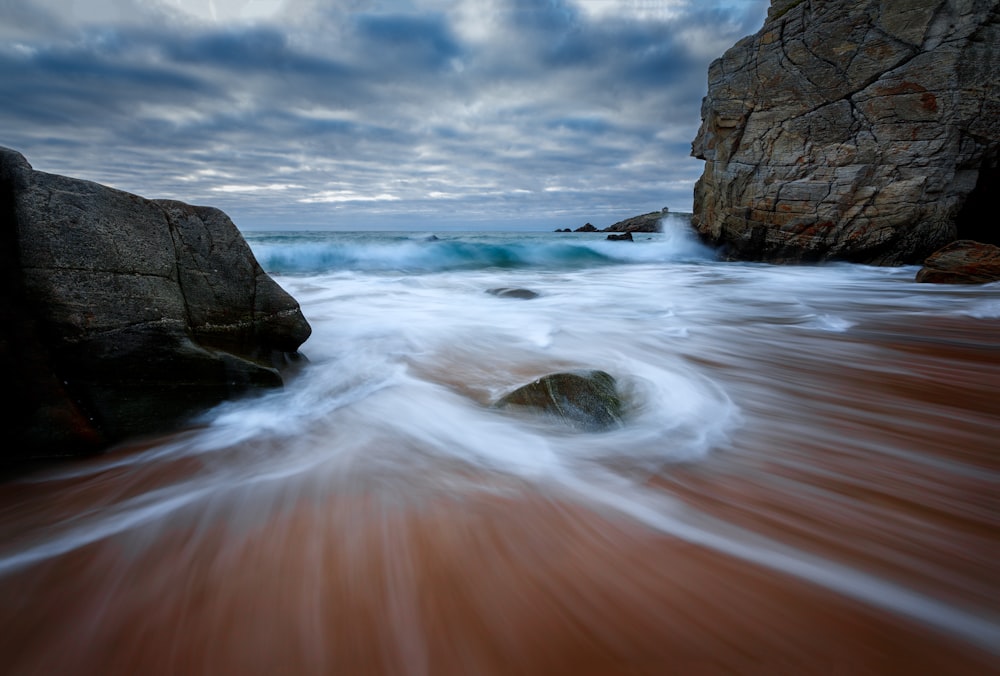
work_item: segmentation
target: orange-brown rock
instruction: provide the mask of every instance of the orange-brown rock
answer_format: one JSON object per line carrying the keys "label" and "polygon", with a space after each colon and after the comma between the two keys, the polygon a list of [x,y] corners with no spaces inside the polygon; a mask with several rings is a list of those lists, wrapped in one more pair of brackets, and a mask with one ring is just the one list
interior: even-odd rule
{"label": "orange-brown rock", "polygon": [[916,275],[916,282],[966,284],[976,284],[1000,281],[1000,247],[969,240],[959,240],[948,245],[939,250],[926,259],[923,266]]}

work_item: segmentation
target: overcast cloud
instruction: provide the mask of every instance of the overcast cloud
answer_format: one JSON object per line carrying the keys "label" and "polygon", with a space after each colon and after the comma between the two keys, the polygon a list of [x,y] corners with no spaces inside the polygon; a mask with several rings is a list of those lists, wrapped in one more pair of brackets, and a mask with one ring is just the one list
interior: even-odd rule
{"label": "overcast cloud", "polygon": [[224,208],[241,228],[421,229],[448,228],[551,229],[592,223],[599,226],[665,206],[687,212],[702,163],[689,157],[710,61],[763,23],[767,0],[12,0],[0,4],[0,144],[20,150],[37,169],[90,179],[150,197],[172,198]]}

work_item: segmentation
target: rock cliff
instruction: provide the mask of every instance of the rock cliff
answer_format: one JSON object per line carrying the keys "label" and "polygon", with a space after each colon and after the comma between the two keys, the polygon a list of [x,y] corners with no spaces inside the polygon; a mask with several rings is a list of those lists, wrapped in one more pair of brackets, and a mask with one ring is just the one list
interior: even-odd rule
{"label": "rock cliff", "polygon": [[0,462],[92,452],[130,436],[166,430],[194,412],[256,387],[281,386],[281,369],[298,359],[298,348],[311,332],[296,302],[262,271],[233,222],[219,210],[170,201],[153,201],[94,183],[36,171],[16,152],[0,147],[0,275],[0,366],[7,376],[7,394],[15,400],[2,410],[6,443]]}
{"label": "rock cliff", "polygon": [[708,94],[703,103],[701,125],[691,153],[707,162],[695,189],[693,224],[705,240],[722,247],[728,258],[780,261],[847,260],[880,264],[915,263],[957,237],[1000,244],[1000,225],[985,197],[1000,192],[1000,3],[996,0],[860,0],[856,2],[821,2],[817,0],[773,0],[761,31],[739,42],[710,66]]}

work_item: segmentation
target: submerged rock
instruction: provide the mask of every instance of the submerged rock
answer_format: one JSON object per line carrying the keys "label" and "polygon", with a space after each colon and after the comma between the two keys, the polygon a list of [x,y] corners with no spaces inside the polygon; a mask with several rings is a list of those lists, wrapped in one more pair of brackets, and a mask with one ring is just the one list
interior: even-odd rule
{"label": "submerged rock", "polygon": [[633,236],[631,231],[620,234],[612,234],[608,235],[606,239],[612,241],[634,241]]}
{"label": "submerged rock", "polygon": [[693,224],[706,241],[723,247],[727,258],[780,261],[840,259],[879,264],[917,263],[948,242],[965,238],[1000,244],[1000,232],[988,206],[1000,186],[1000,79],[1000,12],[996,0],[861,0],[857,2],[804,2],[800,0],[772,0],[769,16],[760,32],[737,43],[710,67],[708,93],[702,105],[702,122],[691,152],[706,163],[695,189]]}
{"label": "submerged rock", "polygon": [[933,283],[976,284],[1000,281],[1000,247],[969,240],[959,240],[948,245],[937,251],[925,260],[922,268],[917,272],[915,281]]}
{"label": "submerged rock", "polygon": [[615,379],[605,371],[594,370],[578,373],[559,373],[547,375],[517,389],[501,398],[495,405],[500,408],[522,407],[555,417],[583,430],[597,431],[622,425],[622,401],[617,391]]}
{"label": "submerged rock", "polygon": [[487,290],[487,293],[500,297],[508,298],[527,299],[534,299],[540,295],[536,292],[528,289],[520,288],[493,288]]}
{"label": "submerged rock", "polygon": [[2,279],[0,286],[0,367],[17,399],[3,408],[3,428],[9,442],[0,456],[0,462],[94,452],[126,437],[169,430],[188,415],[254,388],[282,386],[281,370],[299,359],[298,348],[311,332],[296,302],[263,271],[232,221],[219,209],[148,199],[93,183],[33,170],[22,154],[0,147],[0,260]]}

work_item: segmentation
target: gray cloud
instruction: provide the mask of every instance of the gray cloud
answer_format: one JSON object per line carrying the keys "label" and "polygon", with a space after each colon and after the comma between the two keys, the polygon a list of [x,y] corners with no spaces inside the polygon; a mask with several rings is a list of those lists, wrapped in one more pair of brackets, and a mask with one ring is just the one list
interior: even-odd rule
{"label": "gray cloud", "polygon": [[232,15],[223,23],[184,13],[180,0],[157,5],[105,0],[94,22],[46,11],[48,0],[21,3],[0,3],[5,42],[0,45],[0,144],[20,149],[37,168],[88,178],[153,197],[170,197],[222,207],[244,228],[297,227],[363,228],[368,227],[570,227],[588,220],[598,225],[663,206],[687,211],[700,163],[688,157],[710,58],[761,24],[767,3],[763,0],[694,3],[663,0],[660,15],[625,10],[598,14],[583,0],[531,2],[524,0],[413,0],[409,2],[275,3],[282,10],[251,22],[237,20],[240,2],[215,3]]}

